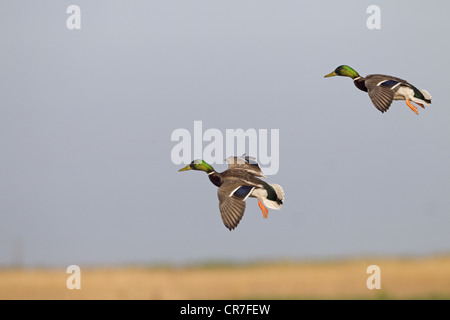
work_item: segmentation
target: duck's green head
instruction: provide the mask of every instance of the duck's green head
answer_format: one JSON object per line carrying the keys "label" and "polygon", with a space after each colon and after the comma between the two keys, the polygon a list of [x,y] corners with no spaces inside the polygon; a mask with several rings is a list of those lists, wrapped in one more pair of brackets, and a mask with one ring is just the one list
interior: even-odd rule
{"label": "duck's green head", "polygon": [[187,166],[179,170],[179,172],[183,171],[192,170],[196,170],[203,171],[207,173],[213,172],[214,170],[211,165],[202,160],[194,160]]}
{"label": "duck's green head", "polygon": [[346,65],[342,65],[338,67],[334,70],[334,71],[324,76],[324,77],[341,76],[352,77],[350,78],[354,79],[360,76],[355,70],[350,67]]}

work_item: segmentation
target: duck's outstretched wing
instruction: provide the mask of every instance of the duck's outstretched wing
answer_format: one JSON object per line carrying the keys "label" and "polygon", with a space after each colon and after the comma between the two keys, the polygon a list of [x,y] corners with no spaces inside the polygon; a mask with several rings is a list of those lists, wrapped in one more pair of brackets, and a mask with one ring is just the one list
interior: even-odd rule
{"label": "duck's outstretched wing", "polygon": [[402,87],[408,87],[414,90],[414,87],[405,80],[396,77],[378,74],[366,76],[365,84],[367,88],[369,96],[373,103],[376,108],[383,112],[387,111],[392,103],[394,99],[395,93]]}
{"label": "duck's outstretched wing", "polygon": [[242,169],[255,176],[265,178],[259,165],[255,158],[243,155],[244,156],[240,156],[236,157],[236,156],[226,158],[225,160],[228,164],[228,168],[231,169]]}
{"label": "duck's outstretched wing", "polygon": [[219,207],[221,215],[222,220],[226,227],[230,230],[236,228],[243,216],[245,211],[247,197],[251,194],[255,187],[242,185],[239,181],[226,180],[218,189]]}
{"label": "duck's outstretched wing", "polygon": [[395,94],[391,89],[384,87],[378,86],[370,87],[366,85],[368,92],[370,98],[375,107],[383,113],[387,111],[392,103]]}

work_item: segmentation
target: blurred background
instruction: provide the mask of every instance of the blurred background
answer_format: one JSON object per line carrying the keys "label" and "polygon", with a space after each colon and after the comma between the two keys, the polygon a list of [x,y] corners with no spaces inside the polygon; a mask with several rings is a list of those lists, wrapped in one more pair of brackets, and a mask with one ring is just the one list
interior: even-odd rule
{"label": "blurred background", "polygon": [[[446,40],[450,27],[446,21],[450,4],[442,1],[399,1],[381,3],[381,30],[371,30],[366,27],[371,1],[318,1],[309,3],[297,1],[128,1],[75,1],[81,10],[81,30],[68,30],[66,22],[71,1],[3,1],[0,5],[0,164],[0,262],[4,283],[16,286],[11,270],[53,269],[65,280],[65,267],[74,264],[84,268],[143,266],[169,266],[176,269],[194,265],[234,266],[257,262],[290,263],[373,259],[357,268],[365,292],[366,266],[389,259],[436,259],[436,269],[446,270],[450,248],[450,144],[450,109],[447,103],[450,43]],[[173,131],[183,127],[192,133],[195,120],[202,121],[203,129],[280,129],[280,170],[266,181],[282,185],[287,196],[282,211],[270,211],[268,219],[263,219],[255,199],[248,199],[246,212],[238,228],[230,232],[221,222],[216,189],[202,172],[179,172],[171,157]],[[403,101],[395,102],[384,115],[373,106],[367,94],[357,89],[349,78],[322,78],[343,63],[351,66],[363,76],[377,72],[402,78],[433,95],[433,104],[415,115]],[[426,274],[445,286],[437,295],[450,296],[450,274],[428,267]],[[267,288],[265,297],[326,297],[326,291],[271,293]],[[159,292],[144,298],[166,298],[176,296]],[[214,165],[218,171],[226,170],[226,165]],[[243,297],[258,297],[262,294],[246,293]],[[318,281],[310,288],[322,288]],[[353,279],[351,270],[343,273]],[[338,274],[333,279],[345,282]]]}

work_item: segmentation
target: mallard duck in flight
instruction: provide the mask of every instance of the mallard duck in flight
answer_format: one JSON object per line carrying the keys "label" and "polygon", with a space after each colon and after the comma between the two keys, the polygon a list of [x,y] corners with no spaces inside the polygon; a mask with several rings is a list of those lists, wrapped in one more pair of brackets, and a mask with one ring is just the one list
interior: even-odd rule
{"label": "mallard duck in flight", "polygon": [[382,112],[382,113],[388,110],[393,100],[406,100],[406,104],[418,115],[418,108],[411,103],[411,100],[425,109],[424,105],[431,105],[431,95],[425,90],[419,90],[408,82],[402,79],[386,75],[377,74],[369,75],[365,77],[361,77],[355,70],[350,67],[345,65],[341,65],[332,72],[324,76],[326,77],[339,76],[344,76],[352,78],[356,87],[363,91],[368,92],[369,96],[376,108]]}
{"label": "mallard duck in flight", "polygon": [[269,184],[259,178],[265,178],[258,164],[253,158],[246,156],[241,157],[230,157],[225,159],[228,164],[228,169],[220,173],[215,171],[214,168],[203,160],[194,160],[187,166],[178,171],[197,170],[206,172],[211,182],[218,187],[219,208],[223,222],[230,231],[236,228],[243,216],[245,210],[247,197],[258,198],[258,204],[265,219],[268,215],[268,210],[265,206],[272,209],[279,210],[283,204],[284,194],[282,187],[276,184]]}

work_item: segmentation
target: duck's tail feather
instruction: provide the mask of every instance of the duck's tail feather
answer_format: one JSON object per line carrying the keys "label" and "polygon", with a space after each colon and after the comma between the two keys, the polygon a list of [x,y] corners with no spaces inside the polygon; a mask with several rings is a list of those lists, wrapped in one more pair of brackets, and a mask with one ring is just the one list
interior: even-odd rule
{"label": "duck's tail feather", "polygon": [[432,98],[430,94],[425,90],[421,90],[421,92],[423,95],[425,99],[424,101],[428,104],[431,104]]}
{"label": "duck's tail feather", "polygon": [[280,210],[284,201],[284,193],[283,189],[280,185],[276,184],[271,184],[270,186],[274,189],[277,196],[277,199],[275,200],[270,200],[266,198],[263,199],[264,205],[269,208],[276,210]]}
{"label": "duck's tail feather", "polygon": [[427,105],[427,106],[431,104],[432,98],[430,94],[425,90],[417,90],[416,93],[412,99],[411,97],[411,100],[417,103],[423,104]]}

